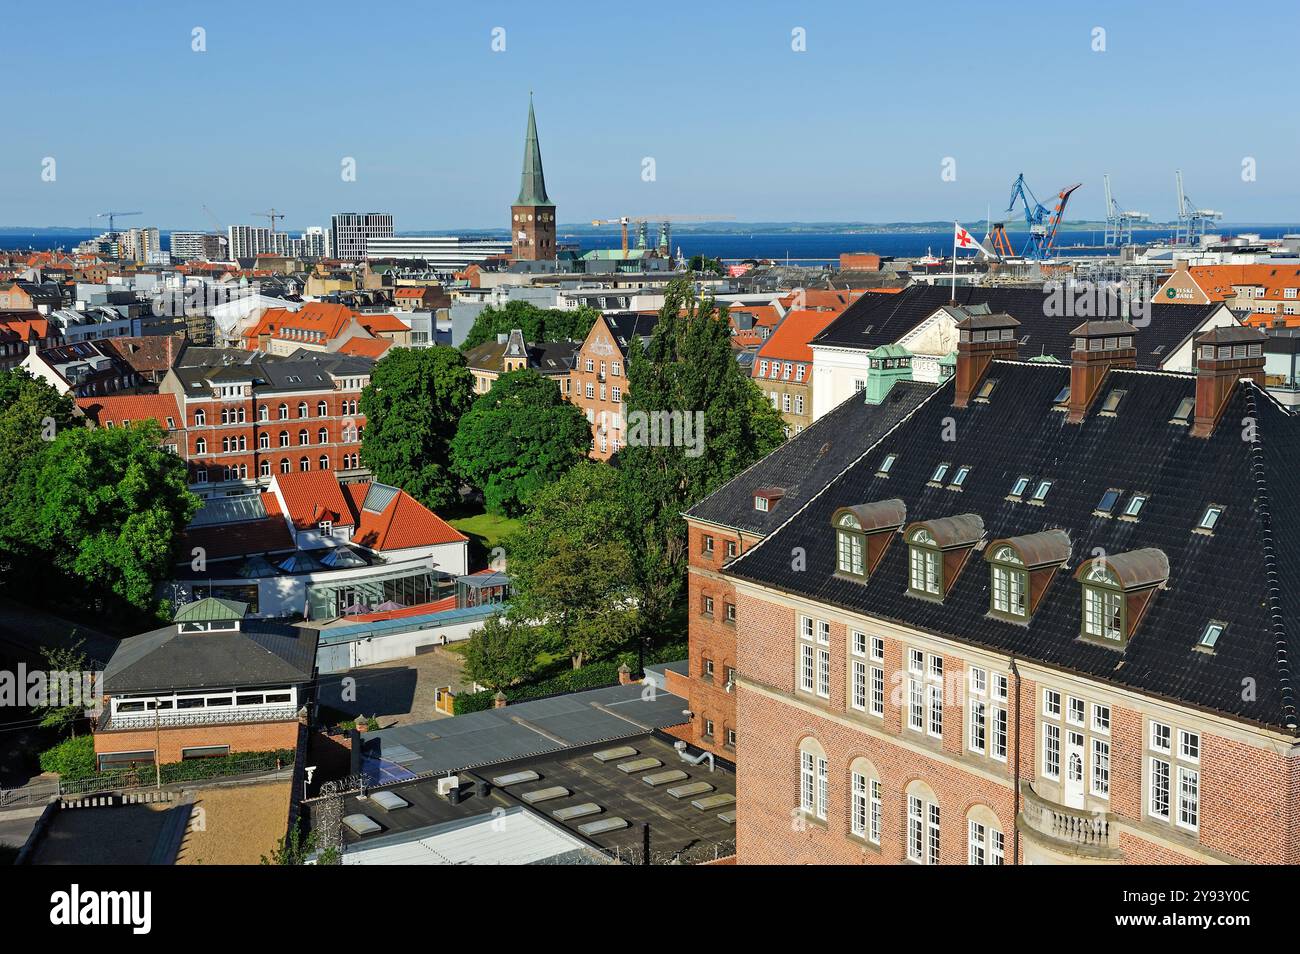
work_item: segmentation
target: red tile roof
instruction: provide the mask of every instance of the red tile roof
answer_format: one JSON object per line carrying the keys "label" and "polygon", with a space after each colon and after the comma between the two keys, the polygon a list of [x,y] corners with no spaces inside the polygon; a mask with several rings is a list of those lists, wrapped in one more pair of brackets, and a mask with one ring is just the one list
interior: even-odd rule
{"label": "red tile roof", "polygon": [[346,489],[358,518],[352,541],[374,550],[391,550],[467,541],[466,537],[409,495],[399,490],[382,513],[364,510],[362,506],[371,485],[367,483],[347,484]]}
{"label": "red tile roof", "polygon": [[1233,296],[1233,285],[1262,286],[1265,290],[1263,298],[1274,300],[1285,300],[1284,288],[1300,289],[1300,266],[1271,263],[1255,264],[1237,264],[1210,266],[1192,266],[1188,270],[1192,278],[1212,301],[1222,301]]}
{"label": "red tile roof", "polygon": [[232,557],[265,553],[291,551],[295,549],[294,541],[282,517],[276,515],[258,520],[188,528],[181,536],[177,552],[189,555],[194,547],[202,547],[208,560],[218,560]]}
{"label": "red tile roof", "polygon": [[452,595],[436,601],[409,606],[401,609],[372,613],[355,615],[346,617],[347,622],[364,622],[381,621],[442,612],[456,608],[456,596]]}
{"label": "red tile roof", "polygon": [[100,426],[120,426],[144,420],[155,420],[166,429],[168,417],[173,421],[173,426],[183,425],[184,421],[175,396],[170,394],[139,394],[127,395],[77,398],[76,403],[83,412]]}
{"label": "red tile roof", "polygon": [[315,527],[321,520],[332,520],[336,525],[355,526],[355,518],[336,475],[330,470],[315,470],[276,475],[273,481],[284,501],[288,516],[294,527],[301,530]]}
{"label": "red tile roof", "polygon": [[320,302],[309,302],[296,312],[281,308],[268,308],[256,323],[244,332],[244,337],[250,339],[248,347],[256,347],[256,339],[263,335],[276,338],[287,338],[286,329],[316,332],[321,333],[326,342],[337,338],[347,327],[350,321],[361,317],[343,305]]}
{"label": "red tile roof", "polygon": [[427,287],[402,287],[396,289],[394,295],[395,299],[412,298],[423,298],[428,291]]}
{"label": "red tile roof", "polygon": [[387,313],[368,313],[357,316],[360,324],[372,334],[378,334],[382,332],[405,332],[410,330],[408,325],[400,320],[397,316]]}
{"label": "red tile roof", "polygon": [[776,359],[789,361],[812,362],[813,355],[808,345],[809,341],[823,330],[839,316],[839,312],[803,310],[790,312],[781,324],[771,335],[758,352],[760,358]]}
{"label": "red tile roof", "polygon": [[355,335],[338,347],[337,351],[340,353],[377,359],[383,356],[393,344],[391,340],[379,338],[362,338]]}

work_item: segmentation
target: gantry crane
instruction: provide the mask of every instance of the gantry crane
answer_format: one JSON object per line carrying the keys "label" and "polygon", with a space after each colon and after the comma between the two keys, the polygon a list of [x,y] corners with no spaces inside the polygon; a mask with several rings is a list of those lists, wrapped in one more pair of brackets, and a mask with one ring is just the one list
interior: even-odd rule
{"label": "gantry crane", "polygon": [[1176,170],[1176,184],[1178,204],[1178,213],[1174,244],[1179,245],[1198,246],[1206,230],[1207,226],[1223,218],[1223,213],[1212,209],[1198,209],[1184,193],[1181,170]]}
{"label": "gantry crane", "polygon": [[1104,247],[1120,247],[1132,244],[1133,236],[1133,226],[1138,223],[1150,221],[1150,217],[1147,213],[1134,210],[1122,210],[1112,194],[1109,175],[1105,173],[1103,177],[1106,212],[1106,227],[1103,240]]}
{"label": "gantry crane", "polygon": [[[1021,173],[1014,182],[1007,212],[1014,211],[1018,200],[1022,205],[1025,218],[1030,233],[1021,255],[1032,260],[1041,260],[1050,256],[1054,246],[1055,237],[1070,197],[1082,184],[1077,182],[1058,191],[1056,205],[1050,209],[1037,200]],[[1010,257],[1012,252],[1004,221],[992,224],[991,241],[995,252],[1001,257]]]}
{"label": "gantry crane", "polygon": [[130,211],[126,212],[120,211],[110,211],[97,214],[96,218],[108,218],[109,222],[109,232],[116,235],[115,224],[115,217],[134,216],[144,214],[139,211]]}

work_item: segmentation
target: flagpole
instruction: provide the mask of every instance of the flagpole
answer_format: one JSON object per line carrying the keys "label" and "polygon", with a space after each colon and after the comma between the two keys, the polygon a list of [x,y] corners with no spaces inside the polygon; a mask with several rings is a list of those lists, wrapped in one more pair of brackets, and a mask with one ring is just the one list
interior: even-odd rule
{"label": "flagpole", "polygon": [[954,233],[952,259],[952,275],[951,298],[951,303],[956,305],[956,296],[955,292],[956,286],[957,269],[956,265],[957,257],[957,237],[959,226],[955,220],[954,225]]}

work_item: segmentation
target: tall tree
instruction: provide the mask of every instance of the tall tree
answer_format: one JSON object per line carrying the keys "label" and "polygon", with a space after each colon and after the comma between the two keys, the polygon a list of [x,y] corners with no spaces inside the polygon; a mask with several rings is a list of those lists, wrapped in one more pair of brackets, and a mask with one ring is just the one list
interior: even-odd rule
{"label": "tall tree", "polygon": [[543,309],[524,301],[509,301],[502,309],[487,305],[479,314],[461,347],[464,351],[495,339],[500,334],[507,334],[514,329],[520,329],[526,341],[533,342],[572,340],[581,341],[586,337],[599,313],[594,309],[584,306],[573,310],[563,309]]}
{"label": "tall tree", "polygon": [[486,394],[480,396],[462,418],[450,449],[454,471],[483,491],[487,510],[512,516],[521,512],[528,498],[540,488],[552,482],[585,457],[590,446],[591,428],[580,408],[564,400],[556,383],[527,368],[501,375]]}
{"label": "tall tree", "polygon": [[481,628],[472,633],[467,643],[465,658],[465,674],[475,682],[494,690],[504,690],[532,674],[536,670],[539,647],[539,639],[536,631],[530,624],[498,615],[488,617]]}
{"label": "tall tree", "polygon": [[60,432],[71,425],[74,403],[70,395],[62,395],[47,383],[31,376],[24,368],[14,368],[0,373],[0,496],[6,499],[23,462],[36,454]]}
{"label": "tall tree", "polygon": [[459,421],[472,402],[472,378],[462,353],[450,347],[393,348],[373,367],[370,384],[361,392],[360,409],[366,418],[361,450],[362,459],[378,480],[401,488],[432,509],[443,507],[458,500],[458,482],[449,465],[449,449]]}
{"label": "tall tree", "polygon": [[632,578],[633,562],[631,543],[626,531],[629,521],[620,475],[606,465],[586,460],[534,496],[523,526],[508,539],[509,569],[514,589],[510,612],[515,619],[543,624],[570,657],[574,669],[623,646],[632,634],[637,616]]}
{"label": "tall tree", "polygon": [[[188,490],[185,462],[162,446],[164,433],[156,422],[149,421],[122,428],[70,428],[27,461],[5,509],[4,536],[8,547],[19,555],[14,568],[32,580],[33,586],[72,601],[79,592],[88,606],[110,608],[116,600],[140,612],[157,613],[162,604],[153,591],[171,572],[175,540],[199,507],[200,501]],[[50,579],[46,570],[53,570],[58,579]]]}
{"label": "tall tree", "polygon": [[[645,626],[662,626],[682,593],[686,566],[686,525],[679,515],[779,445],[785,439],[782,418],[735,362],[726,312],[718,309],[712,299],[698,299],[690,283],[678,280],[667,288],[664,307],[646,349],[632,348],[629,362],[628,445],[615,458],[627,488],[637,555],[636,576]],[[667,433],[646,423],[671,420],[673,428]]]}

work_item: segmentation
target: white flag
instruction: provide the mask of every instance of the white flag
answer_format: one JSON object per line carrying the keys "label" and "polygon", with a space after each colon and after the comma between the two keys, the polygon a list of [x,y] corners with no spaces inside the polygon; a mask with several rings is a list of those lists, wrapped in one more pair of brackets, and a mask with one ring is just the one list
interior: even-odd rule
{"label": "white flag", "polygon": [[986,257],[993,257],[990,251],[970,233],[959,224],[955,224],[954,248],[958,250],[966,249],[971,250],[976,250]]}

